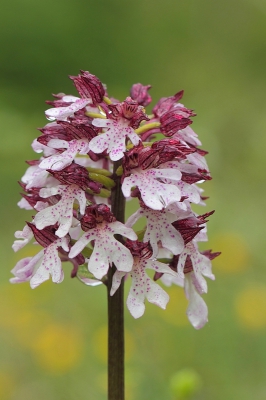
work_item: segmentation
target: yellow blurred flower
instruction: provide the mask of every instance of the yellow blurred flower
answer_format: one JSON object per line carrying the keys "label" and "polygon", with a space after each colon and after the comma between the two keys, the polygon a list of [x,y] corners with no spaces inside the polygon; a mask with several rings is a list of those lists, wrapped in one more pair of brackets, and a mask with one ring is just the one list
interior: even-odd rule
{"label": "yellow blurred flower", "polygon": [[243,271],[247,266],[250,257],[248,245],[244,238],[237,232],[226,232],[210,240],[210,245],[213,251],[220,251],[223,253],[218,257],[212,261],[214,274],[218,270],[225,273],[237,273]]}
{"label": "yellow blurred flower", "polygon": [[266,327],[266,285],[262,286],[262,285],[258,283],[250,286],[242,290],[237,296],[235,300],[235,308],[238,319],[241,325],[247,328],[254,330],[259,330]]}
{"label": "yellow blurred flower", "polygon": [[33,300],[34,296],[32,291],[30,291],[28,286],[24,285],[19,285],[13,286],[9,284],[0,286],[0,301],[6,306],[1,309],[0,320],[0,327],[8,332],[8,336],[12,341],[12,345],[14,345],[14,339],[20,346],[27,347],[32,347],[32,337],[36,337],[51,319],[48,313],[42,310],[36,308]]}
{"label": "yellow blurred flower", "polygon": [[56,323],[49,324],[34,340],[32,347],[36,361],[42,368],[53,374],[59,374],[64,373],[72,369],[80,362],[84,345],[83,339],[79,331],[75,327]]}

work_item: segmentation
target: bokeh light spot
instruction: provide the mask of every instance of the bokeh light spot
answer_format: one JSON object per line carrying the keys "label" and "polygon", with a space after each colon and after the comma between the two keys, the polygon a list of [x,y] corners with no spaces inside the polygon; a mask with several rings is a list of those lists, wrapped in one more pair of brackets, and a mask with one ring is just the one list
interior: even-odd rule
{"label": "bokeh light spot", "polygon": [[15,286],[9,284],[0,286],[0,292],[1,294],[0,299],[1,303],[6,305],[1,309],[0,318],[0,327],[8,332],[8,336],[14,345],[14,338],[19,346],[31,348],[32,344],[32,337],[35,337],[42,331],[45,324],[49,323],[51,319],[50,315],[44,310],[37,309],[32,301],[32,293],[27,285],[13,285]]}
{"label": "bokeh light spot", "polygon": [[194,398],[194,395],[201,389],[202,385],[202,381],[200,375],[193,369],[189,368],[185,368],[175,373],[171,378],[170,385],[171,391],[175,397],[175,399],[184,399],[182,400],[189,399],[187,400]]}
{"label": "bokeh light spot", "polygon": [[225,273],[235,273],[242,272],[246,268],[250,258],[249,250],[248,245],[244,238],[240,234],[236,232],[227,232],[215,237],[210,241],[210,245],[214,252],[219,251],[223,253],[218,257],[213,260],[214,274],[217,269],[218,270]]}
{"label": "bokeh light spot", "polygon": [[84,345],[83,339],[79,331],[72,326],[54,323],[47,326],[36,338],[33,344],[33,350],[36,361],[42,368],[53,374],[59,374],[67,372],[76,366],[79,362],[82,356],[82,352]]}
{"label": "bokeh light spot", "polygon": [[238,294],[235,300],[235,308],[238,319],[241,325],[247,328],[254,330],[259,330],[266,327],[266,287],[258,283],[244,289]]}

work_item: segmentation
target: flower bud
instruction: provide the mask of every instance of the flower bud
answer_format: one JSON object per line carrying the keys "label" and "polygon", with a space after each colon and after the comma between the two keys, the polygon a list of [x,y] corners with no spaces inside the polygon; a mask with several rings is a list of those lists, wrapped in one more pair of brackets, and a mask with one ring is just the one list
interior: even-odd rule
{"label": "flower bud", "polygon": [[93,103],[96,104],[101,103],[105,94],[105,90],[102,83],[95,75],[91,74],[87,71],[80,70],[81,74],[77,76],[70,76],[70,79],[72,79],[77,90],[82,98],[91,98]]}
{"label": "flower bud", "polygon": [[140,83],[137,83],[132,86],[130,91],[130,95],[132,99],[138,102],[138,104],[144,106],[144,107],[148,105],[152,100],[151,96],[148,93],[148,91],[151,87],[151,85],[149,85],[145,86]]}
{"label": "flower bud", "polygon": [[175,110],[171,110],[163,115],[160,119],[161,125],[161,130],[164,134],[165,136],[170,137],[180,130],[185,128],[193,122],[188,118],[184,116],[180,113]]}
{"label": "flower bud", "polygon": [[110,209],[107,205],[103,204],[94,204],[96,205],[87,206],[85,211],[85,215],[80,220],[83,231],[87,231],[96,227],[96,225],[101,223],[105,221],[109,223],[112,222],[116,221],[116,219],[112,213],[111,213]]}
{"label": "flower bud", "polygon": [[90,189],[96,193],[99,193],[102,186],[100,183],[97,183],[89,179],[88,172],[85,168],[79,165],[74,162],[73,161],[70,165],[59,171],[46,170],[51,174],[63,184],[69,185],[73,184],[79,186],[82,190]]}
{"label": "flower bud", "polygon": [[161,98],[159,101],[154,107],[152,111],[155,116],[159,118],[164,114],[172,109],[172,108],[183,96],[184,92],[183,90],[173,95],[175,96]]}

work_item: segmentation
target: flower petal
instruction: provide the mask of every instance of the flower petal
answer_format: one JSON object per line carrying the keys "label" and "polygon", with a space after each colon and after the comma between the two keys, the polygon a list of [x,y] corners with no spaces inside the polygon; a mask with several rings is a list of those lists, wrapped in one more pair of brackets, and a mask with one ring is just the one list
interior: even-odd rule
{"label": "flower petal", "polygon": [[130,228],[126,226],[122,223],[118,221],[116,221],[108,225],[112,228],[114,232],[115,230],[115,234],[119,234],[132,240],[137,240],[137,236],[133,229]]}
{"label": "flower petal", "polygon": [[126,275],[126,273],[122,271],[117,271],[117,269],[113,276],[112,285],[110,293],[111,296],[114,295],[114,294],[119,287],[121,283],[122,278]]}
{"label": "flower petal", "polygon": [[208,321],[208,309],[206,304],[195,288],[192,282],[192,277],[190,272],[189,274],[185,274],[185,279],[184,284],[186,296],[189,301],[189,305],[187,309],[186,313],[190,322],[195,329],[199,329],[203,327]]}
{"label": "flower petal", "polygon": [[93,252],[89,260],[88,267],[89,271],[95,276],[95,278],[100,280],[104,277],[103,276],[107,274],[109,267],[109,259],[108,254],[103,247],[99,241],[95,240],[95,244]]}
{"label": "flower petal", "polygon": [[157,170],[153,169],[141,171],[132,170],[131,176],[125,178],[122,185],[122,191],[125,197],[129,197],[131,188],[137,186],[141,193],[142,199],[147,206],[155,210],[161,210],[166,207],[170,204],[180,200],[181,195],[179,189],[174,185],[170,184],[162,183],[156,180]]}
{"label": "flower petal", "polygon": [[135,318],[139,318],[143,315],[145,310],[145,306],[144,302],[145,296],[141,294],[133,294],[131,290],[127,298],[127,302],[126,302],[128,309],[133,317]]}
{"label": "flower petal", "polygon": [[60,283],[64,278],[64,274],[61,265],[61,260],[58,254],[58,247],[62,247],[66,252],[68,249],[68,240],[65,238],[60,238],[44,249],[44,254],[42,262],[40,266],[32,277],[30,281],[30,285],[33,289],[40,285],[43,282],[49,279],[50,275],[54,283]]}
{"label": "flower petal", "polygon": [[49,109],[45,111],[46,118],[50,121],[59,120],[65,120],[70,116],[74,115],[75,112],[85,107],[91,100],[89,99],[79,99],[67,107],[58,107]]}
{"label": "flower petal", "polygon": [[15,240],[12,246],[12,249],[16,252],[22,248],[27,244],[28,244],[33,237],[33,233],[31,229],[30,229],[28,225],[25,225],[22,231],[16,231],[15,233],[15,237],[21,240]]}
{"label": "flower petal", "polygon": [[169,301],[169,295],[157,284],[151,280],[149,279],[147,283],[147,290],[146,294],[147,300],[151,303],[156,305],[163,309],[165,309],[167,304]]}
{"label": "flower petal", "polygon": [[129,250],[123,245],[119,242],[117,240],[117,247],[116,251],[114,251],[111,257],[111,261],[113,261],[118,271],[128,272],[131,271],[133,264],[133,257]]}
{"label": "flower petal", "polygon": [[83,250],[85,246],[97,237],[95,232],[93,231],[88,231],[90,232],[85,232],[78,240],[71,249],[69,253],[69,258],[73,258],[77,256]]}

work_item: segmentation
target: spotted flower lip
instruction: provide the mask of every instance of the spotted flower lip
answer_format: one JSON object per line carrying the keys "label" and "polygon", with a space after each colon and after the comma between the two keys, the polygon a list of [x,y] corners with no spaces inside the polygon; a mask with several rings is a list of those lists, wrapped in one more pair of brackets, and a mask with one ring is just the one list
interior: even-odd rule
{"label": "spotted flower lip", "polygon": [[41,250],[36,256],[32,257],[25,258],[19,261],[16,265],[11,272],[13,273],[14,277],[10,279],[11,283],[21,283],[26,281],[30,281],[31,288],[35,288],[45,281],[48,280],[50,275],[51,275],[53,283],[60,283],[64,278],[64,274],[61,265],[61,261],[58,255],[58,247],[62,247],[66,251],[68,251],[68,239],[64,237],[65,238],[59,238],[54,242],[50,244],[47,248]]}
{"label": "spotted flower lip", "polygon": [[48,145],[56,149],[57,148],[61,149],[62,147],[67,149],[61,153],[54,154],[42,160],[39,166],[41,169],[58,171],[62,170],[70,165],[78,154],[87,154],[89,150],[88,143],[87,139],[72,140],[69,142],[58,139],[53,139],[48,142]]}
{"label": "spotted flower lip", "polygon": [[58,107],[49,109],[45,111],[46,118],[50,121],[61,120],[65,120],[69,117],[75,115],[73,114],[86,106],[86,105],[90,103],[90,99],[79,99],[70,105],[66,107]]}
{"label": "spotted flower lip", "polygon": [[210,261],[219,255],[221,253],[212,253],[211,251],[199,252],[196,242],[201,240],[198,234],[195,239],[189,242],[185,247],[181,255],[175,256],[171,265],[170,266],[175,270],[177,265],[178,278],[171,276],[163,277],[163,281],[169,286],[174,283],[180,286],[184,287],[185,294],[188,301],[188,307],[186,313],[191,325],[196,329],[201,329],[208,321],[208,309],[206,304],[201,295],[207,292],[207,285],[203,275],[213,280],[214,276],[211,271]]}
{"label": "spotted flower lip", "polygon": [[110,113],[107,119],[97,118],[93,119],[92,124],[96,127],[103,128],[104,132],[91,140],[89,144],[90,150],[97,154],[106,150],[111,160],[116,161],[122,159],[126,150],[126,141],[128,137],[135,147],[141,140],[139,136],[135,133],[134,129],[138,128],[141,121],[145,120],[149,120],[148,116],[144,113],[143,107],[129,97],[122,103],[112,104],[108,106]]}
{"label": "spotted flower lip", "polygon": [[58,254],[58,247],[62,247],[64,251],[68,251],[68,239],[65,237],[59,238],[43,250],[43,259],[41,264],[33,275],[30,280],[30,285],[33,289],[38,286],[43,282],[49,279],[50,274],[54,283],[60,283],[64,278],[64,273],[61,264],[61,260]]}
{"label": "spotted flower lip", "polygon": [[92,123],[94,126],[104,128],[107,130],[103,133],[92,139],[89,144],[89,148],[96,154],[101,153],[106,150],[110,157],[111,161],[116,161],[122,158],[126,150],[126,144],[125,146],[126,137],[128,137],[134,145],[137,145],[141,139],[139,137],[135,132],[133,128],[128,125],[128,121],[124,119],[116,120],[105,119],[95,118]]}
{"label": "spotted flower lip", "polygon": [[[140,255],[134,257],[134,261],[132,269],[130,273],[132,280],[131,286],[127,300],[127,306],[131,314],[135,318],[139,318],[144,314],[145,308],[145,299],[163,309],[165,309],[170,297],[159,285],[152,281],[150,277],[145,273],[146,269],[151,269],[155,271],[176,276],[175,272],[171,270],[168,266],[156,260],[148,259],[142,245],[141,247]],[[112,296],[120,285],[122,279],[125,275],[125,272],[117,270],[114,274],[112,283],[111,294]]]}
{"label": "spotted flower lip", "polygon": [[107,274],[109,267],[113,262],[116,266],[117,270],[125,272],[129,272],[131,270],[133,263],[133,258],[129,250],[121,243],[114,238],[115,233],[136,241],[137,237],[134,231],[130,228],[125,227],[125,225],[118,221],[109,223],[103,222],[99,224],[94,228],[87,231],[83,235],[75,244],[72,248],[69,254],[70,259],[74,257],[82,251],[86,245],[92,241],[94,241],[94,247],[93,252],[88,262],[88,269],[97,279],[101,279]]}
{"label": "spotted flower lip", "polygon": [[[200,253],[198,249],[195,241],[187,243],[182,253],[180,254],[177,266],[177,271],[180,276],[183,277],[185,272],[186,262],[188,256],[192,262],[191,267],[193,269],[197,283],[197,290],[201,293],[207,293],[207,284],[204,276],[210,278],[208,279],[214,280],[215,278],[211,270],[211,264],[210,259],[206,256]],[[189,270],[186,272],[190,272],[190,269]]]}
{"label": "spotted flower lip", "polygon": [[34,221],[35,225],[38,229],[42,229],[48,226],[54,225],[57,223],[60,225],[55,233],[59,237],[64,237],[69,231],[71,227],[73,215],[72,210],[74,200],[78,199],[80,206],[80,211],[83,215],[85,211],[86,198],[84,191],[75,185],[65,186],[67,185],[61,185],[51,188],[41,189],[40,196],[44,198],[57,194],[61,195],[61,200],[56,204],[52,206],[46,208],[41,211],[35,216]]}
{"label": "spotted flower lip", "polygon": [[130,197],[131,188],[137,186],[141,194],[142,199],[146,205],[148,207],[154,210],[161,210],[166,207],[170,204],[179,201],[181,197],[180,191],[175,185],[171,184],[166,184],[162,183],[158,180],[167,177],[171,177],[175,181],[181,179],[181,173],[178,171],[174,171],[171,169],[149,169],[150,170],[133,169],[131,175],[123,179],[122,190],[125,197]]}
{"label": "spotted flower lip", "polygon": [[29,166],[29,167],[21,179],[23,181],[22,182],[26,184],[25,188],[28,189],[39,187],[41,188],[42,187],[46,185],[49,174],[46,170],[41,169],[38,164],[37,165],[33,165]]}
{"label": "spotted flower lip", "polygon": [[15,276],[10,279],[11,284],[12,283],[22,283],[30,280],[33,275],[35,267],[40,265],[40,261],[43,256],[44,252],[43,248],[38,254],[33,257],[27,257],[20,260],[11,271],[11,273]]}
{"label": "spotted flower lip", "polygon": [[180,232],[177,231],[172,224],[177,218],[175,214],[170,212],[171,208],[167,210],[167,208],[163,210],[153,210],[147,207],[142,207],[129,218],[126,223],[126,226],[132,227],[137,220],[142,217],[146,217],[147,221],[146,230],[143,238],[144,242],[149,242],[153,250],[152,258],[159,256],[158,255],[159,249],[158,242],[161,241],[163,247],[170,250],[174,254],[180,254],[184,247],[184,242]]}

